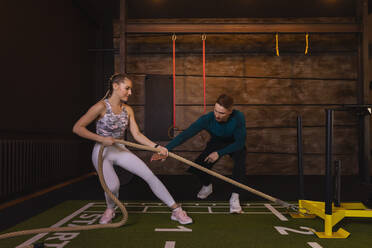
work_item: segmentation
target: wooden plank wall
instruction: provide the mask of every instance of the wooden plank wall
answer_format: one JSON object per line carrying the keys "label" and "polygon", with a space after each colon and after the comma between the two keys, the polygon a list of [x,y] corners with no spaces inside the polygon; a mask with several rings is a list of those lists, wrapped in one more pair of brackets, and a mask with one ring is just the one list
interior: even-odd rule
{"label": "wooden plank wall", "polygon": [[[313,175],[324,174],[325,130],[325,108],[357,103],[357,58],[358,38],[356,34],[330,34],[309,34],[309,54],[305,56],[305,34],[279,34],[280,57],[275,56],[275,34],[208,34],[206,39],[207,111],[212,111],[216,98],[222,93],[228,93],[235,98],[236,108],[245,114],[247,133],[247,175],[292,175],[297,173],[296,122],[297,114],[303,117],[304,159],[304,174]],[[178,34],[176,42],[176,113],[177,125],[182,131],[186,128],[203,113],[202,46],[201,35],[191,34],[184,35]],[[157,34],[127,34],[127,60],[126,71],[134,77],[134,93],[129,102],[134,107],[140,128],[144,130],[144,83],[146,74],[172,74],[172,44],[171,35]],[[342,173],[348,175],[357,173],[358,163],[357,117],[352,114],[345,112],[336,112],[335,117],[334,159],[341,159],[343,167]],[[177,148],[174,152],[188,159],[195,159],[204,146],[208,133],[201,133]],[[149,166],[158,174],[184,174],[187,167],[174,160],[170,159],[163,163],[153,163]],[[232,160],[226,155],[215,167],[216,171],[225,174],[231,174]],[[118,23],[114,22],[114,47],[119,47]],[[151,154],[138,150],[137,154],[147,162]],[[116,71],[119,71],[120,58],[118,54],[115,58]]]}

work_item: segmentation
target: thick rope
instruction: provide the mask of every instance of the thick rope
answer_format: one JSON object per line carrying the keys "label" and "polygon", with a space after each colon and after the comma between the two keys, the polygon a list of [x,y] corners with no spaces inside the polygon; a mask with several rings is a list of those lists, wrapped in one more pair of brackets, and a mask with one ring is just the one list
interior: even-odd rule
{"label": "thick rope", "polygon": [[[177,155],[171,152],[169,152],[169,157],[171,157],[190,166],[194,167],[204,172],[220,179],[241,188],[252,193],[270,201],[283,206],[288,209],[289,208],[290,208],[295,211],[298,211],[298,207],[292,204],[290,204],[279,199],[273,197],[236,181],[229,178],[197,164],[184,158]],[[159,150],[160,149],[147,146],[141,145],[126,141],[120,140],[115,140],[116,143],[119,143],[136,148],[155,152],[159,152]]]}
{"label": "thick rope", "polygon": [[[0,239],[4,239],[24,235],[54,232],[59,232],[76,231],[87,230],[107,228],[114,228],[122,226],[127,222],[128,216],[127,211],[125,207],[108,188],[103,176],[103,152],[105,146],[101,145],[98,156],[98,174],[100,182],[104,190],[108,195],[117,205],[120,209],[122,213],[123,217],[119,222],[106,224],[98,224],[85,226],[67,227],[45,228],[33,229],[13,232],[7,233],[0,235]],[[24,246],[24,248],[32,247],[34,246]],[[119,149],[123,149],[121,147],[117,146]]]}

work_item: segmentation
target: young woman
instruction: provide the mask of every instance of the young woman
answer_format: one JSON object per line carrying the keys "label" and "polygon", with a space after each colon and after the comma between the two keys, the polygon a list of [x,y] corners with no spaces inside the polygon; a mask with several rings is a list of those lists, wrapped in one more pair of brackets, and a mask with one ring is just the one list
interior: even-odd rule
{"label": "young woman", "polygon": [[[91,140],[96,141],[92,154],[92,158],[95,169],[98,170],[98,152],[102,144],[106,146],[103,155],[103,170],[104,178],[111,192],[118,198],[120,183],[113,167],[113,163],[144,179],[148,184],[155,195],[168,206],[172,209],[171,219],[177,221],[182,224],[189,224],[193,221],[174,200],[162,183],[145,164],[145,163],[121,144],[121,149],[114,146],[114,139],[123,139],[125,130],[128,126],[131,133],[135,140],[141,144],[159,148],[161,154],[167,156],[169,151],[166,148],[154,143],[141,133],[135,120],[133,109],[129,105],[122,103],[127,101],[132,92],[132,82],[125,74],[115,74],[110,79],[110,87],[107,98],[100,101],[91,107],[75,124],[73,128],[73,132],[80,136]],[[107,207],[99,222],[103,224],[109,223],[115,215],[115,204],[105,193]],[[96,119],[96,133],[89,131],[86,127]]]}

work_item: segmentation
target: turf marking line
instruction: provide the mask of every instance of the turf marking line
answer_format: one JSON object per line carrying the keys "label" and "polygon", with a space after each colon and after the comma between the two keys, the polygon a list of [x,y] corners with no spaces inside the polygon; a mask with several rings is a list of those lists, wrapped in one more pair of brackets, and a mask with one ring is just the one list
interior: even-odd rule
{"label": "turf marking line", "polygon": [[[194,206],[190,206],[183,204],[182,205],[183,207],[190,208],[206,208],[210,207],[217,208],[229,208],[229,205],[214,205],[216,204],[210,205]],[[135,204],[131,204],[129,205],[125,205],[128,207],[136,207],[141,208],[145,207],[158,208],[163,208],[167,206],[149,205]],[[243,205],[243,207],[244,207],[252,209],[259,209],[264,208],[265,210],[265,206],[250,206],[248,205],[247,207]],[[106,205],[95,205],[95,207],[99,207],[106,208]],[[286,207],[280,206],[275,206],[276,209],[283,209]]]}
{"label": "turf marking line", "polygon": [[313,248],[322,248],[322,246],[321,246],[316,242],[308,242],[307,244]]}
{"label": "turf marking line", "polygon": [[[190,207],[195,206],[200,206],[198,207],[207,206],[228,206],[231,204],[224,202],[205,202],[201,203],[193,202],[185,202],[180,205]],[[165,206],[167,205],[157,202],[125,202],[124,205],[129,206]],[[247,203],[241,202],[241,205],[252,206],[252,208],[259,208],[263,207],[264,203],[255,202]],[[102,201],[100,202],[94,202],[95,205],[98,206],[106,207],[106,203]],[[275,204],[276,203],[272,203],[270,204],[276,208],[286,208],[281,205]]]}
{"label": "turf marking line", "polygon": [[282,221],[288,221],[288,219],[274,208],[274,207],[269,204],[264,204],[264,206],[268,209],[277,217]]}
{"label": "turf marking line", "polygon": [[303,231],[291,228],[280,226],[274,226],[275,229],[282,235],[289,235],[288,231],[289,232],[291,232],[306,235],[314,235],[315,231],[314,229],[308,227],[300,226],[300,229],[306,230],[307,231]]}
{"label": "turf marking line", "polygon": [[155,228],[154,232],[192,232],[192,229],[187,228],[183,226],[177,226],[177,228]]}
{"label": "turf marking line", "polygon": [[91,172],[87,174],[77,178],[72,179],[68,181],[58,184],[42,190],[28,195],[0,205],[0,210],[7,208],[34,198],[45,194],[50,192],[64,187],[77,182],[84,180],[89,177],[98,174],[95,172]]}
{"label": "turf marking line", "polygon": [[[149,211],[143,212],[143,210],[141,211],[132,211],[128,210],[128,213],[132,213],[155,214],[166,214],[173,213],[170,211]],[[207,212],[188,211],[188,213],[197,214],[224,214],[231,215],[231,213],[229,211],[225,212],[214,212],[212,211],[211,213]],[[239,214],[245,215],[243,214],[250,215],[254,214],[263,215],[272,215],[272,213],[270,212],[244,212]],[[84,212],[87,213],[102,213],[103,211],[88,210]],[[121,213],[121,211],[116,211],[116,213]]]}
{"label": "turf marking line", "polygon": [[174,248],[175,247],[175,243],[177,242],[174,241],[166,241],[164,248]]}
{"label": "turf marking line", "polygon": [[[94,205],[94,203],[88,203],[88,204],[76,211],[70,215],[61,220],[55,224],[51,226],[51,228],[58,227],[59,227],[66,223],[75,217]],[[49,233],[40,233],[32,238],[17,246],[16,248],[20,248],[25,246],[29,246],[30,245],[47,235]]]}

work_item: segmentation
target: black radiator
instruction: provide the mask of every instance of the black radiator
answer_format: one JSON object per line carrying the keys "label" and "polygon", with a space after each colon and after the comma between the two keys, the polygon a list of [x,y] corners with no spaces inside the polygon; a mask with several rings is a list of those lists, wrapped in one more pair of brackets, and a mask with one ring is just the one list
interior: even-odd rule
{"label": "black radiator", "polygon": [[30,192],[50,185],[54,185],[68,179],[82,175],[92,170],[90,159],[91,146],[90,142],[79,140],[47,139],[0,139],[0,201],[4,201],[8,197]]}

